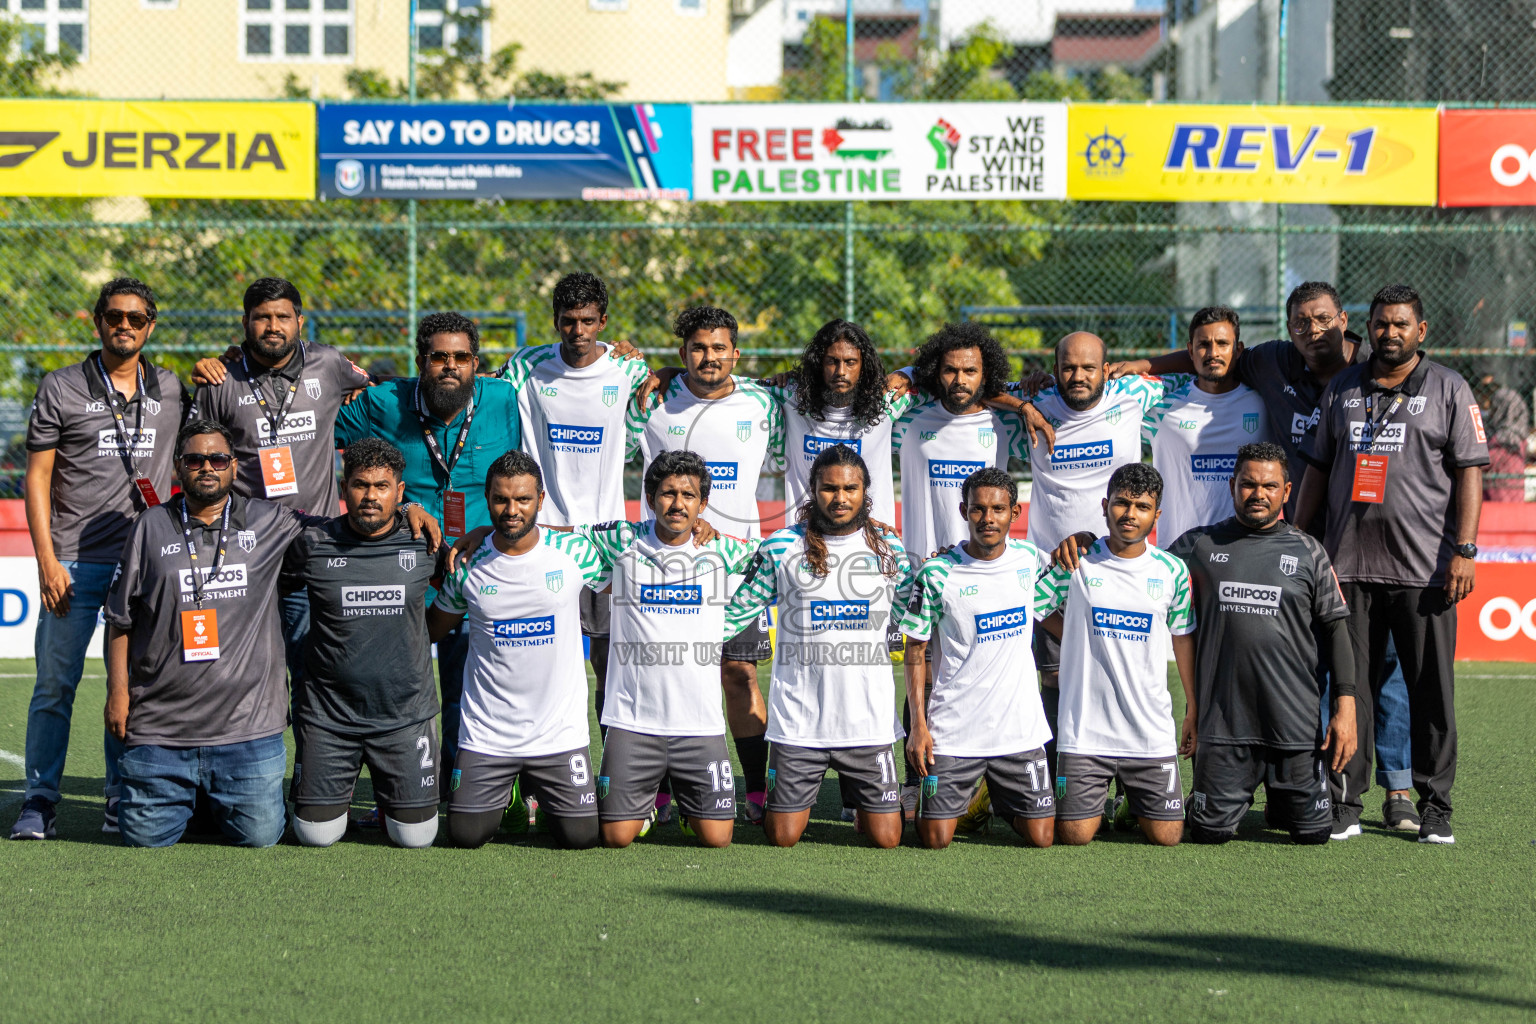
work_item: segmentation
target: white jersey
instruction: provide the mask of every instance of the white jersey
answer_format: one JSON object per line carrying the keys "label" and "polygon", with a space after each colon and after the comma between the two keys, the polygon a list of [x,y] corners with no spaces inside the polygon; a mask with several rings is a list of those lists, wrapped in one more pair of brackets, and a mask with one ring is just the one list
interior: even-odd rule
{"label": "white jersey", "polygon": [[464,675],[460,745],[465,749],[497,757],[537,757],[587,747],[590,741],[579,597],[583,584],[597,590],[607,585],[607,576],[591,543],[573,534],[541,529],[540,542],[526,554],[511,556],[497,550],[491,536],[442,584],[434,605],[447,613],[467,615],[469,650]]}
{"label": "white jersey", "polygon": [[605,345],[603,354],[587,367],[575,368],[566,362],[557,343],[516,350],[499,374],[517,387],[522,449],[539,463],[547,496],[538,520],[541,524],[566,526],[620,519],[624,514],[623,478],[627,444],[625,421],[631,397],[650,374],[643,360],[613,358]]}
{"label": "white jersey", "polygon": [[733,377],[735,388],[724,399],[700,400],[687,386],[687,374],[680,374],[672,381],[660,402],[638,413],[631,409],[627,421],[630,454],[639,449],[644,467],[663,451],[690,450],[704,458],[712,478],[704,518],[720,532],[733,536],[757,539],[762,536],[756,498],[757,482],[766,463],[770,469],[782,459],[783,429],[779,406],[766,388],[745,377]]}
{"label": "white jersey", "polygon": [[722,713],[719,662],[730,575],[745,573],[758,544],[720,535],[701,547],[690,538],[675,547],[658,539],[653,520],[639,523],[619,521],[578,528],[576,534],[590,540],[605,568],[612,571],[613,596],[602,725],[655,736],[722,736],[727,727]]}
{"label": "white jersey", "polygon": [[1032,486],[1028,517],[1028,539],[1043,550],[1052,551],[1062,540],[1080,531],[1102,534],[1106,526],[1102,505],[1110,478],[1119,466],[1141,461],[1141,434],[1143,422],[1164,395],[1162,378],[1129,376],[1107,381],[1102,396],[1093,407],[1078,412],[1067,405],[1056,388],[1047,389],[1033,399],[1034,406],[1056,431],[1055,447],[1047,453],[1044,435],[1030,451]]}
{"label": "white jersey", "polygon": [[790,387],[769,389],[782,406],[784,427],[783,464],[787,511],[789,515],[810,497],[809,470],[820,451],[838,444],[848,445],[862,457],[870,473],[871,517],[896,528],[896,520],[892,460],[892,430],[894,423],[914,404],[913,394],[887,399],[884,414],[873,426],[855,420],[850,408],[826,407],[820,419],[798,412],[796,388]]}
{"label": "white jersey", "polygon": [[766,736],[769,742],[816,748],[836,748],[890,744],[903,733],[898,720],[887,638],[896,591],[907,584],[910,574],[904,547],[894,534],[884,535],[895,575],[885,575],[862,530],[847,536],[826,536],[828,575],[822,579],[812,575],[806,556],[805,526],[797,526],[774,533],[760,547],[726,612],[725,637],[741,632],[767,606],[778,601],[778,623]]}
{"label": "white jersey", "polygon": [[1163,477],[1164,489],[1156,539],[1166,548],[1189,529],[1209,525],[1231,517],[1235,511],[1229,481],[1235,471],[1238,449],[1248,443],[1271,440],[1264,401],[1258,393],[1243,385],[1223,394],[1210,394],[1199,389],[1193,376],[1165,376],[1165,398],[1152,410],[1143,432],[1151,447],[1154,466]]}
{"label": "white jersey", "polygon": [[1037,602],[1037,578],[1050,562],[1030,542],[1009,539],[1001,556],[988,562],[975,559],[961,545],[926,562],[917,573],[900,606],[901,632],[918,640],[929,640],[936,631],[940,639],[933,657],[933,682],[928,704],[928,725],[936,754],[970,758],[991,757],[1037,749],[1051,738],[1035,677],[1032,643],[1034,622],[1048,614]]}
{"label": "white jersey", "polygon": [[1009,457],[1024,458],[1023,426],[1016,415],[989,410],[958,416],[948,411],[940,401],[932,400],[901,415],[893,430],[892,444],[900,456],[902,497],[901,529],[904,546],[918,559],[969,538],[969,530],[960,510],[963,483],[971,473],[990,466],[1007,470]]}
{"label": "white jersey", "polygon": [[1105,757],[1150,758],[1174,756],[1177,752],[1167,674],[1172,635],[1190,634],[1196,626],[1187,568],[1182,561],[1149,544],[1141,556],[1124,559],[1110,552],[1102,536],[1081,557],[1078,570],[1068,573],[1060,565],[1040,579],[1037,598],[1045,613],[1064,607],[1057,748],[1061,752]]}

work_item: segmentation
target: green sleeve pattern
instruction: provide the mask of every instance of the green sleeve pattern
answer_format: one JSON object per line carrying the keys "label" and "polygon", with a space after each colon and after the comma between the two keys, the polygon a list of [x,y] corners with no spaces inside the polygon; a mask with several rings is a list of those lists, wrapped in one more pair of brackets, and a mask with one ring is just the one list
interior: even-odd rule
{"label": "green sleeve pattern", "polygon": [[792,535],[783,538],[775,537],[761,545],[750,564],[743,582],[732,597],[725,611],[725,633],[722,640],[735,636],[748,626],[757,616],[777,598],[777,570],[780,556],[794,539]]}
{"label": "green sleeve pattern", "polygon": [[639,524],[616,520],[604,523],[577,526],[573,531],[573,535],[588,542],[605,571],[611,570],[618,557],[630,547],[639,534]]}
{"label": "green sleeve pattern", "polygon": [[951,560],[949,556],[941,556],[927,560],[918,571],[899,601],[898,625],[903,633],[918,640],[930,639],[943,613],[942,598],[950,572]]}
{"label": "green sleeve pattern", "polygon": [[1173,594],[1167,613],[1166,623],[1169,630],[1173,635],[1183,635],[1192,632],[1195,628],[1196,624],[1188,569],[1182,561],[1172,557],[1163,552],[1157,552],[1158,560],[1168,568],[1172,574]]}
{"label": "green sleeve pattern", "polygon": [[1163,378],[1146,375],[1132,375],[1119,378],[1113,383],[1117,386],[1113,394],[1126,395],[1135,399],[1145,418],[1164,399],[1167,389]]}
{"label": "green sleeve pattern", "polygon": [[1142,435],[1144,440],[1151,441],[1156,435],[1173,404],[1187,396],[1191,384],[1195,378],[1187,374],[1168,374],[1160,378],[1162,393],[1156,402],[1148,409],[1144,409],[1142,421]]}
{"label": "green sleeve pattern", "polygon": [[723,534],[718,534],[710,543],[723,560],[728,573],[735,575],[744,574],[748,569],[759,547],[759,541],[747,540]]}
{"label": "green sleeve pattern", "polygon": [[1035,590],[1035,602],[1042,618],[1064,607],[1070,584],[1071,573],[1063,566],[1057,565],[1037,580]]}
{"label": "green sleeve pattern", "polygon": [[446,612],[461,615],[467,612],[467,602],[465,598],[466,581],[470,571],[491,554],[492,547],[487,543],[469,557],[461,561],[459,567],[446,577],[442,585],[437,590],[434,606]]}

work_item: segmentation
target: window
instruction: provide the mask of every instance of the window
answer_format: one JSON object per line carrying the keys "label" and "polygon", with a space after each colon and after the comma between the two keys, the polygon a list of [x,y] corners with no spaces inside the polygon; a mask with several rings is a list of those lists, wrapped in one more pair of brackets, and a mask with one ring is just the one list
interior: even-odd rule
{"label": "window", "polygon": [[686,16],[701,17],[706,14],[706,0],[674,0],[674,9],[677,14]]}
{"label": "window", "polygon": [[417,21],[417,51],[450,50],[462,39],[469,41],[473,49],[483,55],[488,52],[488,35],[484,27],[489,18],[489,5],[479,0],[418,0]]}
{"label": "window", "polygon": [[41,49],[48,53],[57,53],[65,49],[73,50],[81,61],[87,58],[87,0],[0,0],[0,11],[12,13],[31,30],[23,34],[21,44],[26,49]]}
{"label": "window", "polygon": [[354,0],[241,0],[241,21],[242,57],[248,60],[285,62],[350,62],[353,53]]}

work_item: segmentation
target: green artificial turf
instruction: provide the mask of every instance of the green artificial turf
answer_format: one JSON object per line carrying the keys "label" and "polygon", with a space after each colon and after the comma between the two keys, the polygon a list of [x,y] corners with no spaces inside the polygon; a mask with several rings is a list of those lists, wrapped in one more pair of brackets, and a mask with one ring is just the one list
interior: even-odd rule
{"label": "green artificial turf", "polygon": [[[1423,1021],[1524,1020],[1536,1018],[1536,680],[1531,666],[1462,664],[1458,699],[1461,745],[1454,847],[1427,846],[1379,829],[1380,790],[1368,795],[1364,837],[1319,848],[1293,848],[1251,812],[1237,840],[1219,848],[1150,849],[1132,835],[1110,835],[1083,849],[1026,850],[1000,826],[942,852],[870,850],[837,817],[836,781],[828,781],[805,841],[791,851],[770,849],[744,824],[729,851],[698,850],[670,828],[624,851],[557,852],[542,839],[499,841],[479,851],[392,849],[376,836],[351,834],[333,849],[240,850],[201,840],[164,850],[126,850],[101,833],[100,663],[81,687],[57,842],[0,844],[0,1020],[107,1020],[676,1021]],[[0,662],[0,813],[7,830],[18,802],[31,662]]]}

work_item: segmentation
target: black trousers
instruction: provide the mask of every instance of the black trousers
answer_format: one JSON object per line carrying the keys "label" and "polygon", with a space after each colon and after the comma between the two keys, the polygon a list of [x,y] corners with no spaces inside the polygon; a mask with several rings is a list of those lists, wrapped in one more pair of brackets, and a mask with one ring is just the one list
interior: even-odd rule
{"label": "black trousers", "polygon": [[1357,685],[1356,710],[1359,747],[1343,773],[1330,773],[1330,796],[1342,817],[1357,820],[1370,782],[1374,755],[1374,707],[1385,679],[1382,667],[1389,635],[1396,646],[1408,692],[1413,784],[1419,796],[1418,811],[1434,808],[1448,816],[1451,811],[1450,794],[1455,775],[1457,748],[1454,707],[1454,656],[1457,626],[1456,606],[1448,602],[1441,587],[1422,588],[1370,583],[1344,583],[1341,588],[1349,610],[1348,626],[1355,659]]}

